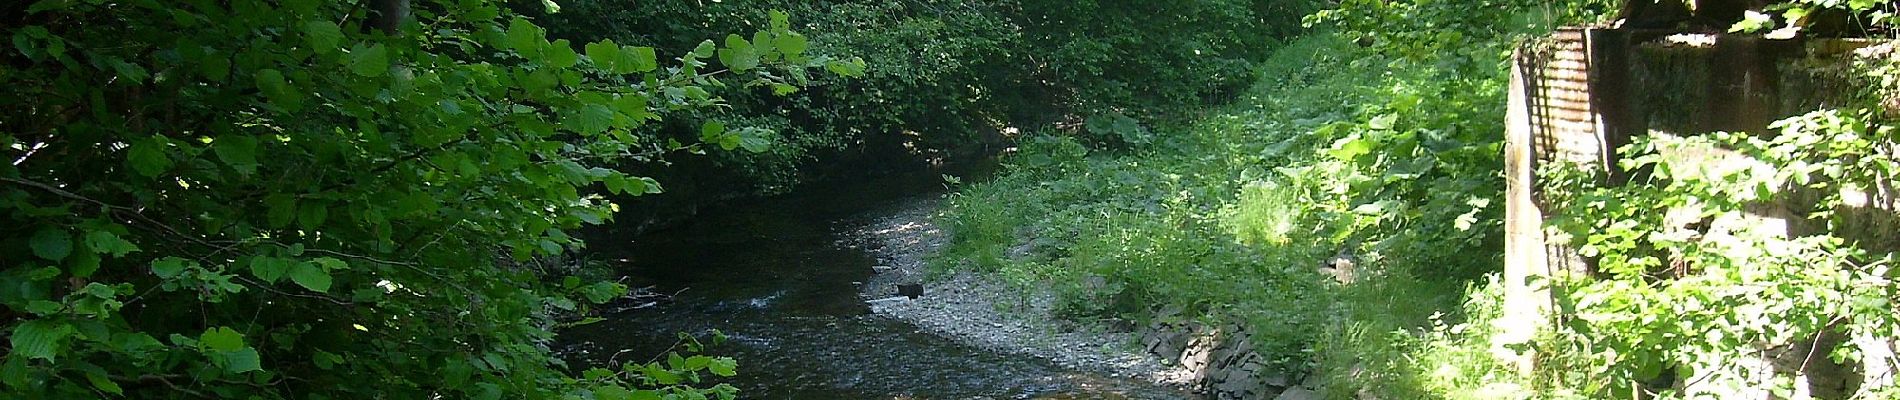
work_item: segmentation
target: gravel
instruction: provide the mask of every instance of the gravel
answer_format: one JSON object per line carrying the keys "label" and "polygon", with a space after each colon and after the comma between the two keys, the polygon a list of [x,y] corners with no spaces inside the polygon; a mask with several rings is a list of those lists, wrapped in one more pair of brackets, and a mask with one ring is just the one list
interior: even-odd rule
{"label": "gravel", "polygon": [[[1192,376],[1178,367],[1170,367],[1143,350],[1135,332],[1115,332],[1107,327],[1062,321],[1051,313],[1054,296],[1046,290],[1021,290],[991,278],[967,272],[930,276],[924,260],[947,243],[948,233],[931,222],[943,201],[939,196],[928,196],[898,204],[848,228],[848,245],[861,246],[879,259],[875,276],[861,286],[860,296],[870,303],[873,312],[908,322],[927,332],[992,351],[1046,360],[1067,369],[1090,372],[1178,388],[1186,385]],[[924,283],[924,294],[915,300],[897,296],[897,284]]]}

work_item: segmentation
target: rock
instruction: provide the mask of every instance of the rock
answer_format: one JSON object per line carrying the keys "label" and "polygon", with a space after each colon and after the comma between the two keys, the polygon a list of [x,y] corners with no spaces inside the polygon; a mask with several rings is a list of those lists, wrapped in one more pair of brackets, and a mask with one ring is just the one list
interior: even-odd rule
{"label": "rock", "polygon": [[1295,387],[1287,389],[1274,399],[1277,400],[1321,400],[1325,398],[1318,393],[1304,388]]}
{"label": "rock", "polygon": [[1279,388],[1285,388],[1290,386],[1288,377],[1284,374],[1275,373],[1262,376],[1259,380],[1263,385]]}

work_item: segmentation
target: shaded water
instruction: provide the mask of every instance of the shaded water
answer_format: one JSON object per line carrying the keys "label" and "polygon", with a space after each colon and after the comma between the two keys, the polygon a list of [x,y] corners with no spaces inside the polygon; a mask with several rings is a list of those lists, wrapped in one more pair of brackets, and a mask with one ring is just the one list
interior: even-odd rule
{"label": "shaded water", "polygon": [[937,171],[923,171],[810,187],[794,194],[708,212],[683,225],[635,237],[605,233],[589,239],[595,257],[618,261],[637,286],[653,285],[661,293],[680,292],[674,300],[655,307],[606,315],[607,320],[561,332],[571,359],[582,364],[632,360],[644,362],[673,344],[678,332],[705,334],[716,328],[730,337],[726,344],[707,349],[710,353],[735,357],[740,361],[740,376],[726,381],[742,389],[741,398],[764,399],[1121,399],[1175,398],[1177,394],[1133,382],[1068,371],[1042,361],[984,351],[921,332],[913,325],[872,314],[859,297],[857,285],[872,276],[875,257],[845,240],[842,233],[915,196],[938,196],[944,191]]}

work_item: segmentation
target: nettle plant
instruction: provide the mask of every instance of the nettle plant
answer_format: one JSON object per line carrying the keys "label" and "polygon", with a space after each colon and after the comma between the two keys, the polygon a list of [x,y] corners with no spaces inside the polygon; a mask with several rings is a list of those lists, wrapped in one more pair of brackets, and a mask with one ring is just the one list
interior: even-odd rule
{"label": "nettle plant", "polygon": [[0,56],[0,206],[0,330],[8,337],[0,379],[8,398],[436,398],[731,398],[731,386],[707,387],[702,375],[733,375],[736,362],[699,355],[570,375],[549,350],[557,317],[625,294],[625,285],[568,278],[537,260],[580,247],[568,230],[609,220],[615,207],[604,194],[635,196],[660,193],[659,182],[605,168],[705,147],[757,150],[771,143],[769,134],[707,122],[699,144],[657,143],[629,134],[637,127],[676,112],[722,105],[707,89],[733,83],[785,93],[813,67],[856,76],[863,63],[806,55],[806,42],[781,12],[760,32],[705,42],[688,53],[663,55],[648,47],[546,40],[543,29],[492,2],[469,0],[330,2],[312,0],[160,1],[47,0],[0,13],[0,32],[9,43]]}
{"label": "nettle plant", "polygon": [[[1574,354],[1574,383],[1603,392],[1626,394],[1638,390],[1669,391],[1657,378],[1671,375],[1676,383],[1699,383],[1692,387],[1763,387],[1788,397],[1796,387],[1792,375],[1772,376],[1750,371],[1751,360],[1761,357],[1792,357],[1804,365],[1860,359],[1862,349],[1854,341],[1829,349],[1813,349],[1823,335],[1899,337],[1892,252],[1887,243],[1855,241],[1864,234],[1841,229],[1852,222],[1839,213],[1865,204],[1869,193],[1889,200],[1900,169],[1895,127],[1879,123],[1872,111],[1827,111],[1810,113],[1776,122],[1772,139],[1730,132],[1682,138],[1642,138],[1622,150],[1629,156],[1620,167],[1646,175],[1646,180],[1613,186],[1573,166],[1551,168],[1545,192],[1550,203],[1566,205],[1553,227],[1582,255],[1595,261],[1594,278],[1556,281],[1559,308],[1567,318],[1559,331],[1558,354]],[[1772,222],[1748,215],[1774,203],[1793,206],[1790,234],[1757,229]]]}

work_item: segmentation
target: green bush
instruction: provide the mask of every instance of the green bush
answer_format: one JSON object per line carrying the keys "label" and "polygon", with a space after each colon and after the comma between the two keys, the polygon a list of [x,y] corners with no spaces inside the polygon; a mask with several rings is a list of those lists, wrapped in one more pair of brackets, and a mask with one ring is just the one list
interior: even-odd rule
{"label": "green bush", "polygon": [[[1123,147],[1150,142],[1145,125],[1190,114],[1199,107],[1228,99],[1251,82],[1254,63],[1270,45],[1296,31],[1305,2],[1223,0],[1190,2],[1114,1],[910,1],[874,0],[819,2],[772,0],[709,2],[621,2],[588,0],[561,2],[562,12],[547,16],[554,36],[579,41],[610,39],[650,43],[667,52],[691,49],[706,31],[741,31],[772,8],[797,14],[814,51],[863,57],[868,66],[866,79],[843,80],[813,77],[811,86],[781,97],[762,87],[721,91],[727,103],[712,115],[775,116],[743,126],[776,130],[788,145],[766,154],[714,158],[709,164],[655,171],[660,177],[684,173],[706,186],[704,198],[732,193],[781,192],[803,178],[778,167],[792,165],[808,170],[840,160],[869,159],[882,163],[915,158],[959,158],[1000,149],[1019,132],[1035,132],[1050,124],[1077,125],[1098,120],[1117,122],[1108,134],[1079,129],[1094,147]],[[656,125],[643,134],[662,139],[689,136],[695,125]],[[532,11],[540,5],[524,3],[521,8]],[[772,168],[753,168],[763,161]]]}
{"label": "green bush", "polygon": [[667,361],[570,372],[549,350],[554,328],[571,316],[627,293],[620,283],[576,279],[546,260],[582,245],[570,231],[610,220],[616,207],[602,196],[659,194],[658,181],[609,168],[674,151],[759,150],[770,141],[754,132],[706,122],[686,144],[641,140],[632,133],[652,121],[721,103],[706,90],[723,78],[769,87],[799,82],[780,78],[820,67],[853,74],[856,66],[808,54],[784,14],[763,15],[752,32],[682,51],[548,39],[537,24],[483,1],[415,2],[412,19],[377,19],[359,4],[314,1],[114,2],[53,0],[6,12],[0,31],[11,43],[0,58],[0,148],[8,160],[0,168],[0,239],[0,326],[10,343],[0,369],[5,398],[544,398],[733,397],[733,388],[704,380],[736,373],[733,359],[674,354]]}

